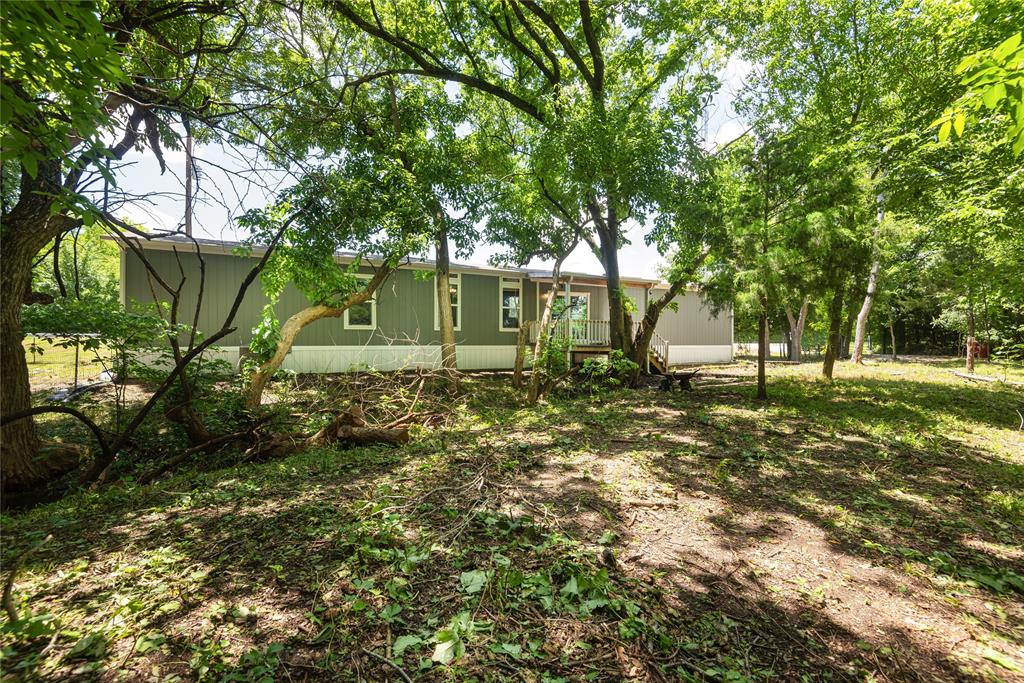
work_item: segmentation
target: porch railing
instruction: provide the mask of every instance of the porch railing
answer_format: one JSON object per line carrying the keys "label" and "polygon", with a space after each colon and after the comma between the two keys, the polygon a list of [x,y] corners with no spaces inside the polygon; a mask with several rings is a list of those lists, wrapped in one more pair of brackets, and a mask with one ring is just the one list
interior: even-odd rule
{"label": "porch railing", "polygon": [[[563,338],[570,338],[574,346],[581,347],[606,347],[610,345],[610,337],[609,322],[605,320],[594,320],[586,319],[582,320],[562,319],[555,322],[551,328],[552,337]],[[669,341],[654,331],[650,344],[650,354],[663,365],[667,368],[669,355]],[[529,340],[531,344],[536,342],[539,331],[539,321],[529,321]],[[634,336],[639,326],[639,321],[633,324]]]}
{"label": "porch railing", "polygon": [[[571,339],[574,346],[587,347],[595,347],[608,346],[610,341],[609,322],[605,320],[575,319],[561,319],[554,322],[551,327],[551,336],[558,338],[566,338]],[[535,342],[539,333],[540,321],[529,321],[529,339],[531,343]]]}

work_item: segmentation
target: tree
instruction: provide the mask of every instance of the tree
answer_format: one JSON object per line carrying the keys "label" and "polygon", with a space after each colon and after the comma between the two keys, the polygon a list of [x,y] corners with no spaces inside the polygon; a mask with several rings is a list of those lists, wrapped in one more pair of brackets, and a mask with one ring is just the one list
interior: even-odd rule
{"label": "tree", "polygon": [[[251,230],[250,243],[259,246],[279,230],[280,217],[293,205],[302,205],[303,213],[284,235],[284,241],[270,259],[262,276],[264,289],[271,300],[261,325],[269,330],[254,335],[262,344],[264,355],[249,380],[247,391],[250,406],[260,405],[266,385],[280,367],[302,329],[319,319],[342,316],[350,307],[368,301],[387,278],[412,253],[422,249],[425,237],[432,234],[434,203],[421,189],[399,161],[366,153],[351,153],[340,164],[310,173],[284,195],[279,205],[269,210],[249,212],[245,222]],[[311,305],[293,314],[279,328],[272,304],[289,282],[294,284]],[[337,253],[346,248],[357,253],[348,263],[338,263]],[[373,270],[368,280],[359,279],[364,267]]]}
{"label": "tree", "polygon": [[[6,415],[25,412],[32,405],[22,343],[21,306],[30,287],[33,262],[44,247],[69,230],[103,217],[103,210],[83,191],[95,173],[106,173],[106,160],[118,160],[144,141],[163,163],[160,148],[171,120],[186,110],[198,120],[213,119],[235,105],[217,97],[216,77],[228,56],[242,42],[248,24],[237,9],[210,3],[129,4],[115,3],[98,8],[89,3],[64,4],[8,2],[3,8],[3,117],[1,121],[5,169],[1,245],[5,263],[0,280],[0,369],[5,379],[0,390],[0,409]],[[31,418],[7,422],[3,428],[3,487],[28,487],[49,477],[68,463],[58,447],[37,458],[43,446]],[[120,137],[113,145],[104,142],[120,130]],[[18,172],[8,172],[10,163],[18,164]],[[17,175],[17,189],[10,185]]]}
{"label": "tree", "polygon": [[[514,0],[497,4],[438,5],[418,0],[379,6],[374,3],[335,0],[329,5],[343,18],[390,49],[402,63],[377,75],[396,73],[457,83],[478,95],[495,98],[517,113],[538,123],[543,145],[570,160],[569,188],[588,209],[597,238],[595,244],[607,277],[611,348],[631,350],[617,258],[625,219],[641,220],[651,204],[652,175],[663,175],[673,164],[668,161],[675,149],[672,131],[679,119],[660,92],[688,86],[685,73],[703,58],[707,41],[714,39],[714,17],[706,8],[676,3],[648,3],[642,9],[631,4],[594,7],[588,2],[551,7],[528,0]],[[699,87],[705,87],[708,80],[699,78]]]}
{"label": "tree", "polygon": [[559,175],[566,171],[565,165],[558,166],[554,161],[517,153],[521,147],[509,122],[492,109],[489,114],[498,116],[478,123],[505,124],[499,127],[506,135],[494,135],[492,159],[502,159],[505,167],[492,170],[493,195],[488,205],[485,234],[490,242],[504,246],[506,251],[494,257],[494,263],[509,263],[521,266],[536,258],[553,260],[552,282],[539,317],[532,355],[533,366],[528,389],[528,401],[533,405],[543,396],[541,359],[547,357],[554,310],[560,288],[562,264],[580,242],[591,220],[586,207],[574,202],[575,196],[559,192],[566,186]]}
{"label": "tree", "polygon": [[734,293],[739,305],[753,312],[758,320],[758,367],[757,398],[767,400],[765,364],[769,346],[768,321],[772,309],[780,304],[785,292],[786,277],[806,255],[801,248],[807,240],[808,183],[806,151],[799,136],[756,133],[734,144],[728,152],[725,163],[726,171],[722,181],[723,217],[731,242],[728,254],[728,274],[733,279],[726,291]]}

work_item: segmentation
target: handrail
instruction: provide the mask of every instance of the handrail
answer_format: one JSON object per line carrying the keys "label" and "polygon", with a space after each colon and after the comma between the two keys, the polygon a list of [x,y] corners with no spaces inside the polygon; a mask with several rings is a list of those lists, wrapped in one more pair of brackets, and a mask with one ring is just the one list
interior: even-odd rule
{"label": "handrail", "polygon": [[[552,338],[571,339],[574,346],[608,346],[610,342],[610,326],[607,320],[576,319],[562,318],[553,322],[549,329]],[[657,332],[653,331],[648,351],[664,365],[668,366],[670,342]],[[535,343],[539,334],[540,328],[539,320],[527,321],[529,343]],[[635,333],[641,323],[636,322],[633,326]]]}

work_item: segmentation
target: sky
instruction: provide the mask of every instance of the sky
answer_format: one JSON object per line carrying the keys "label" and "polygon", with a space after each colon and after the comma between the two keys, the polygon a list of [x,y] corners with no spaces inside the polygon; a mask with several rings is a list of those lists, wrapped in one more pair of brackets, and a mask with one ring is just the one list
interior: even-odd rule
{"label": "sky", "polygon": [[[286,174],[269,168],[255,152],[215,145],[197,145],[194,155],[200,174],[193,224],[193,236],[223,240],[240,240],[246,236],[235,222],[246,209],[261,207],[273,202],[275,194],[291,182]],[[127,194],[147,195],[159,187],[158,194],[144,201],[131,201],[115,210],[115,214],[153,230],[174,230],[183,224],[183,186],[185,155],[183,150],[163,149],[166,170],[163,174],[154,155],[147,149],[128,153],[118,171],[118,187]],[[702,133],[708,150],[724,145],[743,134],[747,128],[733,108],[733,102],[751,68],[749,64],[733,57],[718,74],[722,87],[711,101]],[[645,226],[632,221],[625,224],[625,235],[628,242],[619,252],[620,270],[623,275],[642,278],[658,278],[665,261],[655,248],[644,244]],[[585,244],[581,244],[566,260],[563,268],[568,271],[601,275],[603,271],[600,263]],[[479,245],[470,258],[456,259],[460,262],[482,265],[501,250],[500,246],[485,243]],[[551,268],[552,262],[536,259],[527,265],[536,269]],[[243,179],[238,171],[247,170],[250,181]]]}

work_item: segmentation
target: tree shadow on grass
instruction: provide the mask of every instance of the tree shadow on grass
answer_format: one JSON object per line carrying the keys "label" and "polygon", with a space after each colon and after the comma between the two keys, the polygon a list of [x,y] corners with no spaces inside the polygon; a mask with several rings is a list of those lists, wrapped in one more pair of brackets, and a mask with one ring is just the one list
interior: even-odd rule
{"label": "tree shadow on grass", "polygon": [[628,571],[665,576],[677,589],[700,595],[742,576],[729,596],[740,604],[768,602],[781,608],[780,624],[808,617],[820,628],[842,634],[832,645],[839,662],[874,656],[881,672],[900,679],[918,675],[957,679],[987,668],[1004,678],[1011,673],[980,658],[1012,660],[1024,642],[1018,575],[1024,574],[1024,556],[1018,552],[1024,538],[1018,519],[993,511],[992,493],[1024,489],[1024,468],[1012,459],[1015,434],[998,434],[1008,442],[1001,453],[989,452],[980,440],[948,437],[951,423],[1009,429],[1003,407],[1019,395],[1000,387],[945,386],[906,380],[845,380],[840,387],[784,379],[771,382],[774,401],[763,407],[733,388],[679,394],[637,393],[597,409],[618,414],[594,418],[578,406],[560,415],[559,438],[570,438],[573,429],[605,429],[602,435],[578,433],[579,456],[532,479],[525,492],[533,505],[549,505],[573,531],[592,541],[609,529],[621,539],[617,547]]}
{"label": "tree shadow on grass", "polygon": [[[879,444],[852,428],[805,431],[794,417],[758,414],[743,394],[626,392],[553,402],[536,413],[520,409],[507,389],[481,384],[471,406],[475,419],[453,431],[427,432],[402,449],[307,453],[282,461],[178,477],[146,488],[116,487],[13,518],[5,526],[7,560],[31,543],[31,535],[55,530],[56,542],[29,559],[18,589],[35,610],[61,612],[66,628],[103,635],[110,642],[103,654],[70,658],[77,641],[65,633],[51,652],[65,660],[49,674],[100,666],[142,677],[158,666],[161,675],[254,675],[263,666],[275,679],[396,680],[396,671],[364,654],[363,648],[383,655],[402,636],[418,640],[397,661],[419,680],[514,679],[542,673],[574,680],[719,680],[731,672],[757,679],[847,680],[873,673],[896,680],[964,677],[946,643],[893,618],[875,625],[848,618],[836,607],[876,584],[872,599],[939,602],[919,595],[935,577],[904,576],[895,569],[905,558],[863,544],[912,549],[926,557],[937,548],[979,564],[1001,561],[995,549],[965,544],[960,525],[943,528],[944,517],[980,525],[978,539],[994,543],[1019,533],[983,523],[981,478],[1012,484],[993,455],[964,453],[962,444],[931,438],[935,451],[892,439]],[[434,648],[432,637],[465,611],[476,629],[458,636],[467,650],[451,667],[417,670]],[[872,565],[847,586],[823,588],[806,567],[815,558],[833,575]],[[970,489],[961,489],[939,463],[951,452],[971,470]],[[974,610],[977,591],[955,585],[953,597]],[[1020,643],[1007,625],[985,624],[994,635]],[[616,552],[614,567],[601,568],[602,542]],[[809,391],[782,408],[817,398]],[[933,618],[939,627],[955,617],[943,613]],[[630,497],[654,503],[643,507],[624,500]]]}

